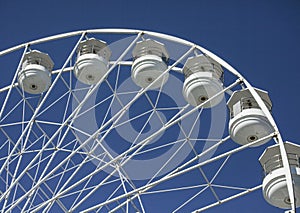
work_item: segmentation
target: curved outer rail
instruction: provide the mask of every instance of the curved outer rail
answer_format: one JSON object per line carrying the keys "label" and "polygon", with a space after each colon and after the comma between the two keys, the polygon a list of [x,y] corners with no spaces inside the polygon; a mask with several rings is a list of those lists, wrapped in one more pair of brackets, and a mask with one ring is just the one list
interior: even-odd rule
{"label": "curved outer rail", "polygon": [[[295,197],[294,190],[293,181],[287,155],[281,135],[274,119],[261,98],[251,85],[238,71],[225,61],[219,57],[208,50],[200,46],[188,41],[174,36],[161,33],[141,30],[129,29],[124,29],[112,28],[110,29],[95,29],[83,30],[65,33],[55,35],[46,37],[28,42],[9,48],[0,52],[0,57],[7,54],[26,47],[27,46],[33,45],[55,40],[92,33],[95,34],[125,34],[132,35],[142,33],[150,36],[157,37],[178,43],[189,46],[193,46],[216,61],[233,74],[243,82],[257,102],[258,104],[273,127],[275,132],[275,141],[279,144],[281,155],[282,155],[283,165],[285,169],[285,173],[289,195],[291,202],[291,213],[295,213],[296,211]],[[4,89],[3,87],[0,91]]]}

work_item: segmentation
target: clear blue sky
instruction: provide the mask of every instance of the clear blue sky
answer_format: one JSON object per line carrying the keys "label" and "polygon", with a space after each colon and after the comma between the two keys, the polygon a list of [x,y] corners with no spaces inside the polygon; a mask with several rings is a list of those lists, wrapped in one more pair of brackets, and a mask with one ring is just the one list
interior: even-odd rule
{"label": "clear blue sky", "polygon": [[[117,1],[113,0],[107,1],[92,0],[78,1],[60,1],[54,0],[48,1],[26,0],[28,1],[0,0],[0,50],[28,41],[60,33],[83,29],[100,28],[125,28],[142,29],[169,34],[192,41],[210,50],[228,62],[247,78],[252,85],[268,91],[274,106],[272,112],[284,139],[300,144],[299,115],[299,108],[300,100],[299,91],[300,69],[299,65],[300,55],[300,0],[251,0],[247,1],[233,0],[201,0],[167,1],[150,0],[140,1]],[[261,193],[258,192],[248,198],[242,198],[232,204],[227,204],[223,207],[213,209],[207,212],[282,212],[258,200],[261,199]],[[5,70],[1,70],[1,75],[5,75]]]}

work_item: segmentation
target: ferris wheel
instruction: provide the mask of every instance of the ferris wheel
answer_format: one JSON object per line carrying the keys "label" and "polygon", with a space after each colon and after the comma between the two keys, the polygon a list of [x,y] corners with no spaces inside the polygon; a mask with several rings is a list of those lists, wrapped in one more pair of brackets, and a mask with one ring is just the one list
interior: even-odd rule
{"label": "ferris wheel", "polygon": [[60,34],[32,41],[1,51],[0,60],[3,78],[0,87],[0,212],[192,212],[200,212],[217,208],[221,209],[225,204],[260,191],[265,202],[276,208],[293,213],[300,204],[300,146],[290,142],[284,142],[271,114],[272,102],[267,92],[259,88],[254,88],[241,74],[225,61],[201,46],[173,36],[149,31],[122,29],[93,29]]}

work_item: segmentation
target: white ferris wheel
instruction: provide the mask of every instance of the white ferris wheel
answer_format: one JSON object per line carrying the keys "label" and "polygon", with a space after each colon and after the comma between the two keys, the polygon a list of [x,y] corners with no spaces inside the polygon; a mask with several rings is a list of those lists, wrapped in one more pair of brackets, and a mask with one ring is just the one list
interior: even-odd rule
{"label": "white ferris wheel", "polygon": [[0,87],[0,212],[187,212],[200,212],[216,208],[222,209],[222,205],[260,190],[265,202],[284,211],[294,213],[300,204],[300,167],[299,162],[300,146],[290,142],[284,142],[271,114],[272,103],[267,92],[254,87],[236,70],[222,59],[197,44],[172,36],[149,31],[122,29],[93,29],[56,35],[28,42],[0,52],[0,61],[3,78]]}

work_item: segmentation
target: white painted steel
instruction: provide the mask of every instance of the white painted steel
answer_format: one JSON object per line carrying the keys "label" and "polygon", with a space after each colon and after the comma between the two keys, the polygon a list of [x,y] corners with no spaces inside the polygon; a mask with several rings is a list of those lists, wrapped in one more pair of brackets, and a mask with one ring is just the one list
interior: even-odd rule
{"label": "white painted steel", "polygon": [[[264,102],[258,93],[240,73],[223,60],[204,48],[191,42],[172,36],[154,32],[128,29],[92,29],[51,36],[22,44],[0,52],[0,57],[25,47],[23,56],[27,51],[27,47],[45,43],[50,41],[80,36],[79,40],[74,47],[62,67],[51,72],[57,75],[35,108],[23,93],[24,99],[16,108],[23,105],[23,114],[21,122],[22,131],[17,140],[11,138],[3,128],[18,125],[18,122],[7,124],[0,122],[0,129],[7,139],[5,143],[9,145],[9,153],[4,157],[0,157],[1,163],[0,175],[7,172],[6,177],[0,180],[8,180],[7,185],[0,195],[0,202],[3,202],[2,210],[7,212],[19,209],[25,212],[50,212],[56,207],[64,212],[77,211],[87,212],[95,210],[102,211],[106,208],[115,211],[125,206],[125,212],[136,211],[147,212],[146,197],[146,192],[153,188],[182,175],[198,170],[203,175],[206,187],[176,207],[176,211],[182,209],[207,190],[213,193],[215,202],[208,204],[195,212],[201,211],[234,199],[249,193],[261,187],[260,186],[249,188],[226,198],[219,198],[218,193],[213,189],[218,185],[213,183],[214,179],[210,180],[202,169],[202,167],[216,161],[226,158],[215,175],[219,175],[225,164],[229,162],[231,155],[250,147],[262,144],[274,138],[278,144],[283,163],[281,171],[281,178],[285,185],[285,193],[289,196],[291,212],[295,213],[296,206],[295,199],[298,189],[293,186],[294,171],[289,166],[288,157],[280,134],[273,118]],[[217,138],[219,142],[200,153],[195,152],[194,157],[167,173],[161,177],[152,177],[150,181],[141,186],[135,186],[134,181],[129,179],[123,167],[132,159],[138,156],[148,144],[159,135],[173,126],[180,125],[182,121],[192,114],[204,107],[216,106],[224,97],[225,92],[231,93],[234,88],[241,83],[245,85],[259,106],[260,111],[248,111],[249,116],[255,114],[258,120],[266,122],[268,127],[258,137],[255,141],[248,143],[241,142],[242,146],[232,150],[224,152],[198,163],[197,160],[216,149],[218,145],[224,145],[229,138]],[[199,51],[236,76],[236,81],[228,86],[222,84],[219,77],[213,80],[213,76],[193,76],[184,83],[184,95],[186,100],[195,107],[189,111],[189,105],[181,107],[175,115],[164,122],[160,129],[146,138],[138,141],[125,151],[117,156],[112,156],[104,146],[104,142],[116,129],[120,122],[131,106],[151,89],[157,89],[159,94],[163,85],[168,83],[167,79],[171,69],[181,75],[183,71],[178,65],[190,57],[194,49]],[[114,99],[121,105],[122,109],[103,122],[99,129],[91,134],[83,132],[73,126],[74,119],[85,114],[80,110],[102,83],[108,83],[106,79],[117,66],[132,66],[133,81],[142,88],[134,93],[135,94],[129,102],[124,105],[114,89],[110,84]],[[79,56],[74,68],[71,63],[75,50],[84,37],[89,34],[113,34],[135,36],[133,40],[126,49],[122,51],[117,60],[109,61],[99,60],[90,56],[85,57],[94,59],[89,62],[95,81],[86,81],[86,74],[82,65],[84,60]],[[62,97],[74,94],[78,91],[71,87],[72,83],[72,76],[69,85],[62,75],[73,70],[78,79],[87,84],[92,85],[83,99],[75,98],[80,104],[69,114],[67,105],[61,122],[52,122],[50,118],[43,120],[37,118],[53,108],[60,99],[47,106],[48,102],[59,80],[68,88],[70,93],[64,93]],[[188,50],[178,57],[172,65],[167,66],[161,58],[153,56],[142,56],[134,61],[122,60],[141,37],[164,40],[187,46]],[[102,157],[103,164],[76,182],[72,182],[92,157],[100,157],[93,156],[94,148],[87,152],[83,149],[90,139],[104,149]],[[104,190],[106,186],[113,183],[118,183],[114,192],[110,192],[106,200],[88,207],[84,205],[99,189]],[[11,113],[5,111],[11,95],[21,84],[16,83],[17,73],[10,85],[0,88],[0,92],[8,92],[0,113],[3,122]],[[194,91],[195,86],[202,86],[207,84],[206,91],[210,91],[208,97],[200,103],[194,104],[190,101],[198,95]],[[76,140],[69,141],[75,145],[69,151],[67,145],[61,146],[68,138],[68,133],[86,134],[86,139],[77,144]],[[41,137],[34,138],[36,142],[43,142],[43,147],[37,150],[27,150],[27,146],[33,143],[32,134],[38,135],[37,131],[41,132]],[[96,186],[90,187],[89,183],[94,181],[93,177],[102,172],[107,168],[112,168],[112,171],[99,181]],[[29,189],[22,189],[21,179],[26,176],[33,182]],[[63,199],[73,193],[78,195],[70,207]],[[60,177],[57,187],[52,190],[48,182],[56,176]],[[26,156],[27,152],[35,155],[24,168],[22,163]],[[52,165],[61,152],[67,153],[65,158],[54,166]],[[59,126],[50,134],[45,131],[43,125]],[[26,120],[25,113],[27,109],[27,104],[32,111],[30,119]],[[74,157],[79,155],[83,160],[79,163],[75,163]],[[34,175],[30,176],[28,172],[34,168],[38,168]],[[43,153],[53,150],[55,151],[46,158]],[[15,169],[11,170],[13,159],[17,159]],[[188,143],[193,139],[186,136],[184,142]],[[152,110],[157,111],[156,104],[152,104]],[[242,141],[242,139],[234,139],[235,135],[231,135],[233,140]],[[37,205],[33,202],[37,200],[41,200]],[[19,190],[25,190],[19,196]],[[122,194],[118,195],[118,190],[122,190]],[[231,188],[224,184],[223,188]],[[79,187],[83,187],[77,191],[73,191]],[[120,176],[114,179],[115,174]],[[178,144],[181,140],[173,142]],[[102,71],[97,70],[100,66]],[[68,176],[70,170],[72,174]],[[69,178],[64,180],[64,176]],[[20,78],[21,82],[25,81]],[[52,147],[55,142],[56,146]]]}

